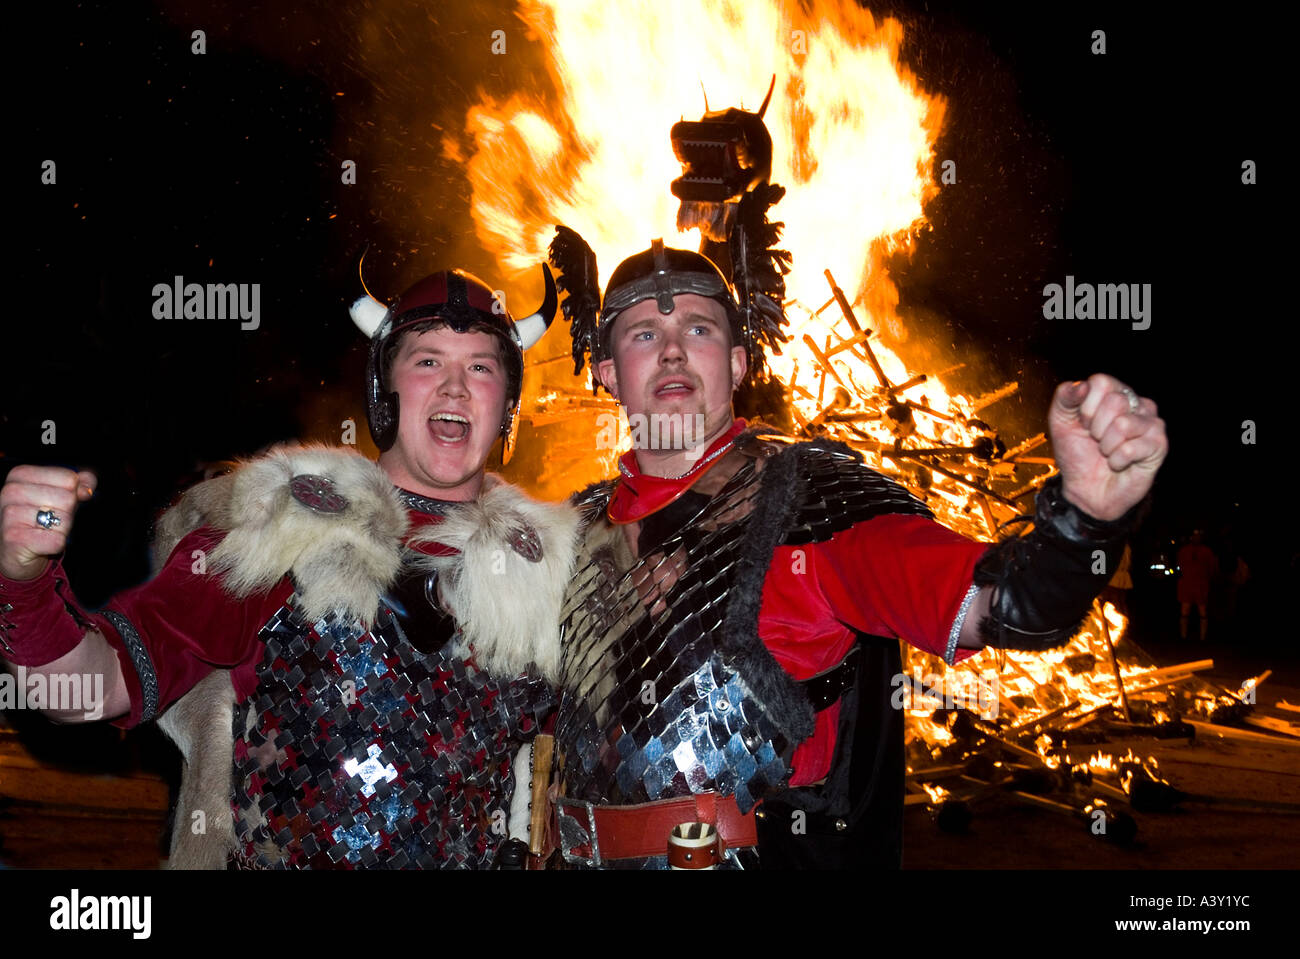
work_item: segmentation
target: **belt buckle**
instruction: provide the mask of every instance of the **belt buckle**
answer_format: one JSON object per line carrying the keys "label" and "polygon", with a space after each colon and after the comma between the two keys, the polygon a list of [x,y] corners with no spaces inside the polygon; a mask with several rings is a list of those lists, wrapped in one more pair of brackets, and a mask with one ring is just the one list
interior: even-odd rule
{"label": "belt buckle", "polygon": [[588,835],[592,854],[590,858],[571,853],[564,837],[563,828],[559,830],[560,834],[559,839],[562,854],[567,862],[600,868],[604,862],[601,856],[594,813],[595,803],[587,801],[558,797],[555,800],[557,819],[565,814],[560,807],[570,806],[585,809]]}

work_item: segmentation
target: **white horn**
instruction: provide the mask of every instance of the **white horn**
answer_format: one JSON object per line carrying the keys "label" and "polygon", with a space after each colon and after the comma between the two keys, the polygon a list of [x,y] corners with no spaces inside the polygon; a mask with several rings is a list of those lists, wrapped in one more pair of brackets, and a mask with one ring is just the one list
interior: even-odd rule
{"label": "white horn", "polygon": [[522,350],[526,351],[538,342],[546,332],[554,318],[558,303],[556,286],[549,267],[543,262],[545,292],[543,304],[538,311],[515,322],[514,328]]}
{"label": "white horn", "polygon": [[526,351],[538,342],[546,332],[549,326],[540,314],[534,314],[514,323],[520,340],[521,348]]}
{"label": "white horn", "polygon": [[388,311],[387,307],[383,303],[368,295],[364,295],[356,300],[349,309],[352,320],[356,325],[369,339],[379,327]]}

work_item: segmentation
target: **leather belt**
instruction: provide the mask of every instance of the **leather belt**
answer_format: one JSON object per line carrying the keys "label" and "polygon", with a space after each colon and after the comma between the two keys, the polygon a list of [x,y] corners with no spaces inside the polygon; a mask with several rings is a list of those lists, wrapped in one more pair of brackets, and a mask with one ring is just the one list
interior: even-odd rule
{"label": "leather belt", "polygon": [[[586,859],[590,865],[600,866],[605,860],[669,855],[671,864],[683,868],[702,868],[720,861],[725,849],[757,846],[757,830],[754,812],[741,813],[733,796],[720,796],[712,791],[699,794],[637,805],[601,805],[561,798],[556,800],[557,811],[573,817],[585,826],[593,841],[565,852]],[[675,827],[688,822],[711,823],[717,830],[718,842],[707,847],[670,848],[670,835]]]}
{"label": "leather belt", "polygon": [[815,712],[820,712],[834,703],[854,684],[858,657],[860,652],[860,646],[854,645],[839,665],[818,675],[799,682],[811,702]]}

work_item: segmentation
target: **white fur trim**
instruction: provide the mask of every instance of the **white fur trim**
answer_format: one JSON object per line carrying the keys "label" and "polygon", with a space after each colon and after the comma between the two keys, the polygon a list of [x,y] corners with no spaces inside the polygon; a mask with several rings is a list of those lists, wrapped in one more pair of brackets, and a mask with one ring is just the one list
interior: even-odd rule
{"label": "white fur trim", "polygon": [[[230,531],[210,558],[210,568],[223,575],[224,587],[240,599],[272,587],[290,570],[300,591],[300,608],[313,621],[333,610],[356,615],[368,625],[375,622],[380,595],[396,577],[402,560],[401,541],[409,522],[405,509],[383,469],[353,450],[320,446],[283,447],[242,466],[232,478],[226,522],[220,524]],[[299,473],[326,477],[349,502],[341,514],[319,513],[296,501],[289,491],[289,481]]]}
{"label": "white fur trim", "polygon": [[[409,543],[436,542],[457,549],[461,555],[440,557],[418,554],[413,560],[419,567],[438,571],[440,596],[461,627],[464,638],[480,668],[497,675],[515,676],[534,664],[547,681],[558,682],[560,651],[558,622],[564,591],[573,570],[579,514],[567,504],[548,504],[532,500],[515,487],[502,483],[490,487],[476,500],[449,511],[442,522],[414,532]],[[537,532],[542,548],[542,561],[533,563],[510,547],[511,534],[523,524]]]}

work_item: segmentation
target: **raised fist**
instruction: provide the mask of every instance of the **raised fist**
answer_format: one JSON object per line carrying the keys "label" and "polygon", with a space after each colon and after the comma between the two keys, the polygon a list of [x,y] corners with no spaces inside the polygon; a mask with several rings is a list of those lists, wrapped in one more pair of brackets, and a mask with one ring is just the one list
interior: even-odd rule
{"label": "raised fist", "polygon": [[21,465],[11,470],[0,493],[0,574],[15,580],[33,579],[43,573],[50,559],[64,551],[78,504],[92,497],[97,483],[95,475],[87,471],[77,472],[64,468]]}
{"label": "raised fist", "polygon": [[1105,374],[1094,374],[1085,381],[1059,385],[1049,413],[1049,428],[1054,454],[1062,476],[1062,490],[1066,499],[1087,514],[1099,520],[1116,520],[1144,498],[1169,450],[1164,424],[1152,399],[1141,397],[1123,382]]}

